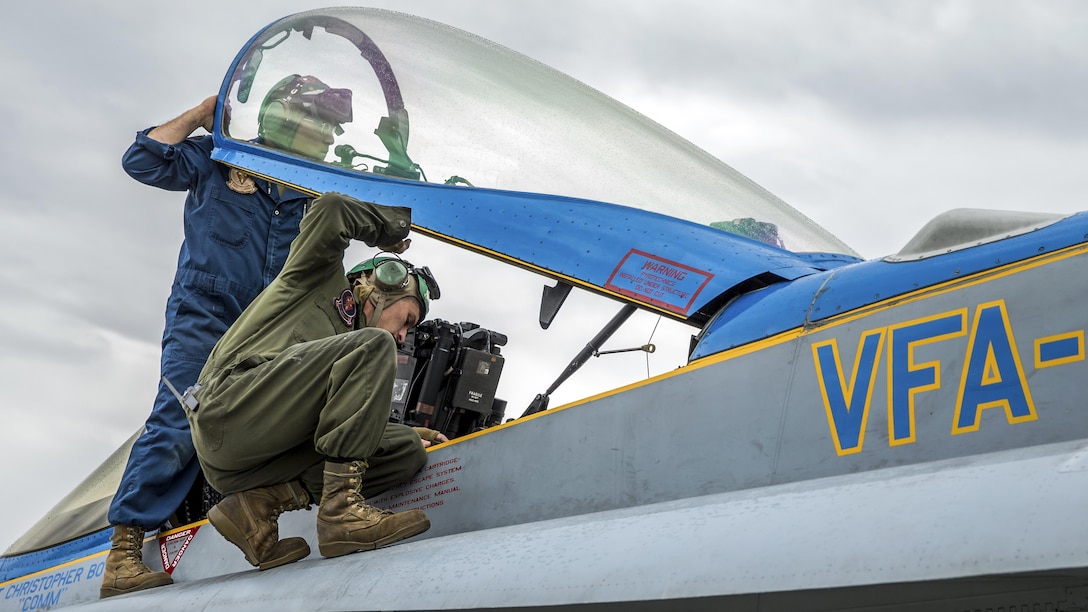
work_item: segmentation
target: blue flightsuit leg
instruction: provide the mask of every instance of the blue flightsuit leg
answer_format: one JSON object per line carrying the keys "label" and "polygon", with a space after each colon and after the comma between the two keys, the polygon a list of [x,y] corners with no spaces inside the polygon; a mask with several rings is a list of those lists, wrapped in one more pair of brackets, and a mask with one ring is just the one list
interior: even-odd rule
{"label": "blue flightsuit leg", "polygon": [[[172,393],[160,382],[152,411],[145,424],[144,433],[138,437],[131,450],[124,474],[109,510],[108,518],[111,525],[135,525],[149,532],[157,529],[162,522],[160,517],[169,516],[179,507],[200,472],[184,411]],[[173,384],[183,389],[195,383],[203,364],[181,360],[173,360],[163,357],[162,371]]]}
{"label": "blue flightsuit leg", "polygon": [[[185,411],[169,389],[160,382],[154,405],[143,432],[134,443],[123,477],[109,509],[108,519],[112,525],[135,525],[150,531],[157,528],[176,511],[193,485],[200,472]],[[166,327],[163,340],[161,371],[180,393],[194,384],[216,341],[243,310],[235,298],[215,291],[216,283],[207,274],[189,275],[181,270],[168,303]],[[194,291],[191,285],[206,285]]]}

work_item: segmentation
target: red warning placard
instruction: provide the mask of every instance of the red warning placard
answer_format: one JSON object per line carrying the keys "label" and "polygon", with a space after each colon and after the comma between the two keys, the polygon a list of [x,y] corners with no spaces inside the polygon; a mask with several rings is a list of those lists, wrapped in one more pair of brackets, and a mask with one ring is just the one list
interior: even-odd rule
{"label": "red warning placard", "polygon": [[199,528],[200,527],[196,526],[167,534],[159,538],[160,555],[165,572],[172,574]]}
{"label": "red warning placard", "polygon": [[713,277],[713,274],[673,261],[632,249],[621,260],[606,283],[605,288],[678,313],[687,314],[698,294]]}

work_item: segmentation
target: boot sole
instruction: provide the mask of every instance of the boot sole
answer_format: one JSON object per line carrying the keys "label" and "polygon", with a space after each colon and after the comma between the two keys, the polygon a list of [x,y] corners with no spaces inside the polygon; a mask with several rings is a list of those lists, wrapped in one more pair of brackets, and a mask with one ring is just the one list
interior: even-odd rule
{"label": "boot sole", "polygon": [[164,577],[157,578],[137,586],[126,589],[122,589],[110,587],[100,587],[100,599],[116,596],[162,586],[166,586],[172,584],[173,580],[168,574],[164,574]]}
{"label": "boot sole", "polygon": [[302,559],[308,556],[311,552],[309,546],[303,538],[299,537],[293,537],[280,540],[277,546],[285,544],[299,544],[301,546],[292,550],[287,550],[279,557],[267,560],[258,565],[258,570],[263,571],[291,563]]}
{"label": "boot sole", "polygon": [[414,536],[427,531],[431,525],[429,519],[418,523],[406,526],[400,530],[373,542],[342,541],[328,542],[319,542],[319,551],[322,556],[328,558],[333,558],[353,553],[374,550]]}
{"label": "boot sole", "polygon": [[310,554],[310,549],[302,538],[292,538],[280,541],[297,540],[301,541],[304,547],[291,551],[279,558],[260,561],[240,528],[217,508],[213,506],[208,512],[207,517],[212,526],[227,540],[242,551],[247,562],[263,571],[284,565],[304,558]]}

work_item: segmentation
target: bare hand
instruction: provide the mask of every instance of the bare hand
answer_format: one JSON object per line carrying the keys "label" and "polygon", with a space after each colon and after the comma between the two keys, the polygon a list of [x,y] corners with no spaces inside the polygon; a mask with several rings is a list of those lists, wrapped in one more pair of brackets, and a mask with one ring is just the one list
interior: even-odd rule
{"label": "bare hand", "polygon": [[210,96],[199,104],[175,118],[152,129],[147,134],[149,138],[167,144],[178,144],[190,136],[198,128],[203,127],[210,133],[213,127],[217,96]]}
{"label": "bare hand", "polygon": [[207,132],[211,133],[213,128],[215,108],[217,99],[216,94],[207,98],[198,105],[198,109],[203,115],[201,125]]}

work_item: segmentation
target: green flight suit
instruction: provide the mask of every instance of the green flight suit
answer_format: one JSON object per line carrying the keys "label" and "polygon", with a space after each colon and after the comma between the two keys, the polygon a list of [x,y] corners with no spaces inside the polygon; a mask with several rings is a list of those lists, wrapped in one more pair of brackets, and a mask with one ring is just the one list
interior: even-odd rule
{"label": "green flight suit", "polygon": [[368,496],[408,481],[427,460],[419,435],[406,426],[388,423],[396,363],[396,343],[389,331],[373,328],[354,329],[366,324],[363,313],[344,303],[350,292],[343,266],[344,253],[351,240],[360,240],[371,246],[393,244],[405,238],[410,228],[410,209],[367,203],[332,192],[312,201],[281,273],[250,305],[217,343],[199,377],[198,408],[188,413],[197,454],[207,480],[217,490],[225,494],[301,479],[316,501],[320,499],[324,460],[367,460],[363,491]]}

